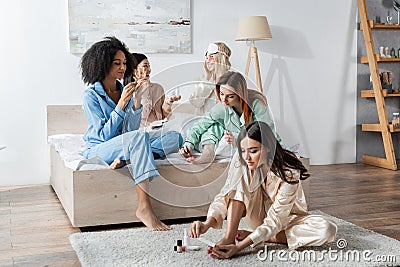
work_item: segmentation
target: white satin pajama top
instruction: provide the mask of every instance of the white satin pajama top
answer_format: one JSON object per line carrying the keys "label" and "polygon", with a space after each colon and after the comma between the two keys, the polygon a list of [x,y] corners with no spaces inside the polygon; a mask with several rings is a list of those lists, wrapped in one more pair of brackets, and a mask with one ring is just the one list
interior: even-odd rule
{"label": "white satin pajama top", "polygon": [[[302,246],[321,245],[327,242],[331,242],[335,239],[337,227],[334,223],[319,215],[310,215],[307,210],[307,206],[301,182],[294,184],[290,184],[277,177],[273,172],[262,166],[256,170],[253,177],[248,171],[247,167],[240,164],[238,160],[238,153],[236,153],[232,160],[225,185],[209,207],[207,217],[213,216],[217,222],[217,228],[221,228],[223,221],[227,214],[227,209],[230,198],[236,200],[243,202],[246,208],[246,213],[243,218],[245,223],[254,230],[249,236],[253,242],[253,247],[273,237],[284,229],[288,243],[290,249],[295,249]],[[292,179],[299,180],[299,170],[292,170],[293,174]],[[289,177],[292,175],[287,171]],[[268,177],[265,182],[264,177]]]}

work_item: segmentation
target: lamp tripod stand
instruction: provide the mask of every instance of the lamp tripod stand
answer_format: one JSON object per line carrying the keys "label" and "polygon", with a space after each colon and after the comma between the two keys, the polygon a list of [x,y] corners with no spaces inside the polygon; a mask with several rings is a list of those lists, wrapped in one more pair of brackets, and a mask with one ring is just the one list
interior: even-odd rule
{"label": "lamp tripod stand", "polygon": [[251,41],[251,45],[249,49],[245,71],[245,77],[247,81],[250,66],[252,58],[254,61],[254,69],[255,73],[257,90],[262,93],[263,93],[258,55],[257,49],[255,46],[255,40],[271,39],[272,37],[267,18],[264,16],[249,16],[240,18],[237,31],[236,41]]}
{"label": "lamp tripod stand", "polygon": [[257,90],[258,90],[262,93],[263,92],[261,79],[259,62],[258,58],[258,54],[257,49],[255,46],[255,41],[253,40],[251,40],[251,46],[249,49],[246,66],[245,71],[245,77],[247,80],[251,61],[253,58],[254,60],[254,69],[256,78],[256,82]]}

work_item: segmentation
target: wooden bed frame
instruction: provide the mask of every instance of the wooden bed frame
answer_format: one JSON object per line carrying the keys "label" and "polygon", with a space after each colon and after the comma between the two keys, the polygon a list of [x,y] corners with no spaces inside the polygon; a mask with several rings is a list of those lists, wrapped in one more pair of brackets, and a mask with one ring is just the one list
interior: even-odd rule
{"label": "wooden bed frame", "polygon": [[[53,147],[49,146],[50,162],[50,182],[70,220],[73,227],[80,227],[137,222],[141,221],[135,216],[137,205],[137,198],[135,186],[127,168],[112,170],[107,169],[101,170],[81,170],[75,171],[65,166],[59,154]],[[224,185],[227,175],[228,163],[213,163],[205,169],[203,165],[178,165],[158,166],[160,176],[151,181],[149,187],[152,205],[155,212],[160,219],[171,219],[206,216],[209,204]],[[83,134],[87,129],[87,123],[81,105],[48,105],[47,110],[47,136],[58,134]],[[179,112],[186,112],[194,109],[186,107],[181,107]],[[302,158],[303,163],[308,167],[310,161],[306,158]],[[303,183],[304,191],[308,191],[308,183]]]}
{"label": "wooden bed frame", "polygon": [[[74,227],[79,227],[136,222],[140,221],[135,215],[137,204],[137,198],[135,186],[127,168],[112,170],[107,169],[101,170],[82,170],[75,171],[66,167],[58,152],[50,145],[50,182]],[[207,169],[200,165],[178,165],[158,166],[160,177],[155,178],[150,184],[151,203],[155,212],[160,219],[171,219],[206,216],[209,204],[222,187],[226,179],[228,163],[212,163]],[[62,134],[83,134],[87,128],[87,123],[80,105],[48,105],[47,110],[47,135]]]}

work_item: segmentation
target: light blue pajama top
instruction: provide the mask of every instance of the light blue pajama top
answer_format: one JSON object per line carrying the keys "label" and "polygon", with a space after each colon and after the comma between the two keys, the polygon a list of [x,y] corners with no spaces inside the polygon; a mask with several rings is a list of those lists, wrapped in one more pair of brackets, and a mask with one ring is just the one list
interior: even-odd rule
{"label": "light blue pajama top", "polygon": [[[86,150],[93,146],[109,140],[123,133],[124,118],[129,117],[129,122],[131,129],[139,129],[142,113],[142,105],[139,109],[134,110],[133,105],[128,102],[123,110],[119,107],[114,102],[106,93],[100,81],[96,83],[88,87],[83,94],[83,110],[86,116],[89,126],[83,138],[86,144]],[[118,81],[121,92],[122,94],[123,86]],[[133,96],[130,100],[133,104]]]}

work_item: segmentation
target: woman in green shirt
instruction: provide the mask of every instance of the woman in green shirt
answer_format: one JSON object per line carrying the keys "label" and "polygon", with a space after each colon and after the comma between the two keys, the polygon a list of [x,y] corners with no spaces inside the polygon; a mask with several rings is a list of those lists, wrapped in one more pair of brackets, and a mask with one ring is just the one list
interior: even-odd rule
{"label": "woman in green shirt", "polygon": [[[281,142],[280,136],[276,133],[273,119],[268,107],[266,97],[258,91],[247,88],[247,84],[245,78],[238,72],[230,71],[222,75],[216,86],[216,93],[219,102],[200,120],[189,130],[184,144],[179,153],[189,161],[194,161],[193,153],[193,149],[199,150],[199,147],[209,145],[217,146],[223,136],[229,144],[236,146],[235,140],[241,129],[253,121],[262,121],[268,124],[274,133],[278,141]],[[212,127],[216,129],[224,129],[225,131],[217,131],[211,134],[208,140],[203,139],[200,145],[201,136],[215,123],[222,127]],[[209,157],[214,157],[214,155],[206,155]]]}

